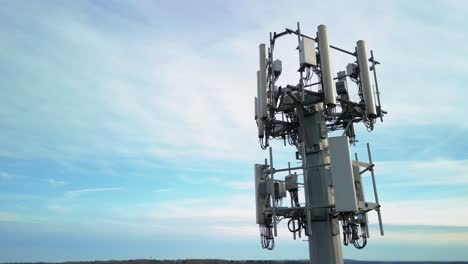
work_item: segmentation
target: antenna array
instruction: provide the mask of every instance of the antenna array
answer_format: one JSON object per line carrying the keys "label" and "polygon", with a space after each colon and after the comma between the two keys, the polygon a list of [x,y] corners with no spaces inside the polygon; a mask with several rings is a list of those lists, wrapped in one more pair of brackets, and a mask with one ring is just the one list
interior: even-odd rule
{"label": "antenna array", "polygon": [[[311,263],[343,263],[340,233],[340,223],[344,245],[352,244],[360,250],[366,246],[369,235],[367,212],[375,210],[378,214],[380,233],[384,235],[370,147],[367,143],[369,162],[361,162],[355,155],[355,160],[351,160],[350,145],[356,142],[354,125],[361,122],[367,127],[368,131],[372,131],[378,117],[382,123],[385,112],[381,107],[375,67],[380,64],[374,57],[372,50],[368,59],[366,44],[363,40],[358,40],[354,53],[331,45],[328,40],[327,26],[319,25],[315,38],[302,33],[298,22],[296,30],[287,29],[280,33],[270,33],[270,45],[267,51],[265,43],[259,45],[259,69],[257,73],[257,97],[255,97],[255,119],[257,123],[260,146],[264,149],[269,148],[269,159],[263,164],[255,164],[256,223],[259,224],[262,247],[270,250],[274,249],[274,239],[277,235],[277,222],[287,219],[287,227],[293,234],[294,239],[308,236]],[[298,41],[299,63],[299,80],[297,84],[276,85],[283,70],[282,62],[273,56],[277,39],[290,35],[296,35]],[[272,139],[277,139],[296,148],[296,158],[301,166],[284,168],[274,168],[273,163],[273,152],[268,142]],[[330,55],[332,50],[350,55],[352,60],[347,66],[345,71],[340,71],[333,77]],[[371,172],[375,202],[366,202],[362,174],[367,172]],[[356,84],[358,101],[352,101],[347,80]],[[328,138],[329,132],[343,130],[342,136]],[[289,193],[290,206],[282,206],[282,200],[288,196]],[[286,173],[284,179],[274,179],[277,173]],[[305,203],[300,203],[300,195],[304,195]],[[369,71],[373,72],[373,84]],[[317,81],[313,83],[314,75]],[[303,182],[299,182],[302,175]]]}

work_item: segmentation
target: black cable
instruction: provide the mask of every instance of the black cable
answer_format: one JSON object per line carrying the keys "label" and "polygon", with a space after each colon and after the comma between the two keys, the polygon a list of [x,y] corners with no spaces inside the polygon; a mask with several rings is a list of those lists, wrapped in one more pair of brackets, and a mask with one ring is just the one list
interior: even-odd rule
{"label": "black cable", "polygon": [[[288,222],[287,226],[288,226],[289,231],[294,233],[299,231],[302,227],[301,223],[301,219],[299,218],[291,218]],[[294,223],[294,225],[296,220],[297,222],[297,227],[293,228],[291,228],[291,224]]]}
{"label": "black cable", "polygon": [[354,241],[354,246],[358,249],[363,249],[367,244],[367,237],[366,239],[365,235],[361,235],[363,236],[360,236],[362,240],[362,244],[360,244],[359,239]]}

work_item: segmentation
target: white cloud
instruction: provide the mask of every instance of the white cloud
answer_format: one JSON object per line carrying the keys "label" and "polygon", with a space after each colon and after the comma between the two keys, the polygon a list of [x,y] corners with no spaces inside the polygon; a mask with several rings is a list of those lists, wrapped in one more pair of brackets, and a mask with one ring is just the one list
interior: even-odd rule
{"label": "white cloud", "polygon": [[415,244],[421,244],[425,245],[429,244],[438,245],[468,245],[468,241],[467,239],[468,235],[468,231],[454,231],[434,232],[434,228],[428,227],[422,230],[409,230],[406,226],[405,231],[387,232],[384,237],[377,239],[383,242],[390,242],[387,240],[392,240],[392,242],[396,242],[414,245]]}
{"label": "white cloud", "polygon": [[5,222],[22,222],[27,223],[32,222],[32,219],[29,218],[15,213],[5,212],[0,212],[0,222],[4,221]]}
{"label": "white cloud", "polygon": [[0,193],[0,199],[3,200],[33,200],[42,199],[42,197],[38,195],[31,194],[17,193]]}
{"label": "white cloud", "polygon": [[0,172],[0,180],[8,180],[16,177],[16,175],[10,173],[4,172]]}
{"label": "white cloud", "polygon": [[235,189],[252,190],[254,187],[255,186],[253,181],[249,180],[245,181],[229,181],[224,184]]}
{"label": "white cloud", "polygon": [[[114,215],[110,218],[118,224],[127,226],[129,231],[139,234],[168,235],[175,237],[185,236],[210,237],[226,234],[233,228],[239,228],[239,230],[257,230],[258,228],[255,224],[253,197],[244,195],[219,195],[219,196],[172,200],[154,203],[134,204],[130,207],[116,205],[113,209]],[[258,236],[256,232],[244,235]],[[134,213],[128,214],[129,210]]]}
{"label": "white cloud", "polygon": [[118,191],[122,190],[122,188],[114,187],[110,187],[112,188],[98,188],[82,189],[69,191],[65,193],[65,196],[70,198],[74,197],[78,197],[82,195],[99,192]]}
{"label": "white cloud", "polygon": [[[380,162],[376,163],[376,172],[389,181],[393,182],[393,184],[408,186],[424,186],[437,185],[441,186],[460,185],[468,184],[468,160],[435,160],[431,161],[417,161],[395,162]],[[396,168],[398,171],[396,174]]]}
{"label": "white cloud", "polygon": [[[429,60],[455,65],[460,72],[465,69],[461,54],[467,51],[460,44],[465,37],[457,31],[431,25],[421,25],[416,18],[402,15],[398,4],[390,3],[376,5],[371,2],[359,7],[353,5],[332,3],[317,6],[317,16],[311,17],[304,9],[286,4],[271,6],[246,2],[227,4],[234,16],[248,22],[249,27],[240,27],[221,37],[222,32],[209,32],[215,36],[206,41],[202,48],[174,37],[149,34],[120,35],[98,30],[94,25],[80,20],[66,19],[60,23],[51,18],[44,21],[48,34],[59,37],[68,57],[71,48],[90,60],[65,60],[77,62],[66,67],[77,67],[81,71],[69,71],[63,81],[68,90],[51,89],[58,85],[44,84],[59,98],[68,98],[71,91],[75,102],[83,111],[72,111],[66,100],[58,100],[49,108],[38,108],[38,113],[56,120],[65,120],[59,125],[41,127],[45,135],[51,127],[54,133],[64,134],[68,131],[87,131],[72,136],[74,140],[61,144],[51,152],[45,139],[41,144],[31,139],[30,149],[38,156],[46,156],[74,169],[73,164],[75,160],[97,153],[106,157],[113,154],[135,158],[142,157],[175,161],[188,159],[231,160],[247,161],[261,158],[257,142],[252,103],[256,90],[255,70],[258,66],[257,53],[258,43],[267,41],[269,31],[279,31],[286,27],[294,28],[296,20],[301,20],[303,31],[313,35],[318,23],[328,24],[331,42],[349,49],[353,48],[357,39],[365,38],[382,61],[381,77],[382,99],[388,107],[388,127],[403,126],[405,120],[427,124],[444,123],[463,125],[465,105],[460,84],[455,83],[445,86],[442,100],[440,88],[445,81],[428,81],[427,76],[434,70],[440,71],[439,63],[424,63]],[[284,62],[285,72],[281,80],[295,82],[297,58],[295,52],[295,38],[291,41],[283,40],[277,44],[278,54]],[[148,20],[149,25],[157,24],[157,17],[145,15],[147,11],[143,3],[130,7]],[[452,48],[439,49],[436,42],[426,39],[439,34],[446,36]],[[48,57],[37,57],[50,71],[59,69],[63,65]],[[87,80],[93,85],[71,85],[78,80]],[[336,72],[346,60],[337,56]],[[89,90],[82,87],[93,87],[93,101],[88,96]],[[24,131],[35,131],[20,120]],[[272,14],[282,14],[273,21],[267,19]],[[77,35],[81,36],[79,42],[69,42]],[[121,17],[109,15],[120,23]],[[434,108],[433,98],[440,98]],[[113,167],[99,162],[99,167]],[[419,49],[413,49],[413,42],[418,44]],[[456,79],[464,78],[462,74],[455,75]],[[461,16],[459,11],[451,20]],[[405,63],[410,59],[418,64]],[[141,30],[147,30],[146,25],[141,25]],[[348,26],[352,16],[353,27]],[[67,111],[54,111],[62,107]],[[50,119],[40,121],[53,123]],[[258,12],[267,8],[269,12]],[[60,53],[60,46],[55,49]]]}
{"label": "white cloud", "polygon": [[[225,195],[209,197],[165,201],[160,203],[133,205],[133,213],[130,218],[127,208],[121,208],[112,219],[126,223],[130,226],[137,221],[139,225],[130,228],[134,230],[150,230],[155,233],[164,234],[170,230],[170,234],[175,237],[182,235],[191,235],[199,237],[205,237],[216,236],[224,234],[231,235],[241,238],[254,237],[258,236],[258,226],[255,221],[254,195]],[[410,200],[398,202],[382,202],[382,210],[384,229],[391,225],[384,238],[395,239],[402,235],[400,231],[395,232],[395,225],[402,225],[406,236],[414,241],[432,238],[443,238],[443,234],[418,232],[418,230],[436,227],[468,227],[465,220],[468,216],[468,211],[462,208],[468,208],[468,201],[452,199],[435,200]],[[281,238],[291,236],[283,220],[277,228]],[[378,222],[375,212],[369,212],[369,223],[375,226]],[[461,235],[449,233],[446,238],[452,237],[460,241]]]}
{"label": "white cloud", "polygon": [[46,205],[46,208],[51,211],[57,213],[64,214],[62,213],[67,213],[71,212],[71,208],[62,205],[56,204],[50,204]]}
{"label": "white cloud", "polygon": [[58,180],[51,178],[47,178],[49,179],[45,179],[44,181],[53,186],[61,186],[65,185],[65,182],[63,181]]}
{"label": "white cloud", "polygon": [[169,192],[173,190],[169,188],[164,188],[166,189],[158,189],[151,191],[154,193],[156,193]]}
{"label": "white cloud", "polygon": [[[446,199],[409,200],[395,202],[389,201],[382,202],[382,210],[383,222],[389,224],[425,226],[459,226],[468,227],[468,223],[466,220],[468,216],[468,199],[461,197],[460,198]],[[369,219],[371,223],[378,224],[376,213],[370,213]]]}

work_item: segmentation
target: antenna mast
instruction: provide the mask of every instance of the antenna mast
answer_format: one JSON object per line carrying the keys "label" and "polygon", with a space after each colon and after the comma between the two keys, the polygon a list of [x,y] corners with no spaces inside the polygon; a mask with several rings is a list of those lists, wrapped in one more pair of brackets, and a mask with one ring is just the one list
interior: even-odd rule
{"label": "antenna mast", "polygon": [[[280,220],[287,219],[287,225],[295,240],[303,235],[308,236],[310,263],[343,263],[341,243],[341,234],[344,245],[352,244],[360,250],[366,246],[369,235],[367,213],[373,210],[377,211],[381,235],[384,235],[370,147],[367,143],[369,162],[366,163],[351,159],[350,146],[356,142],[354,125],[361,122],[367,127],[368,131],[372,131],[378,117],[383,123],[383,117],[386,112],[381,109],[375,66],[381,64],[374,58],[372,50],[370,60],[367,56],[366,43],[362,40],[357,41],[355,51],[351,52],[329,44],[327,27],[323,25],[318,26],[316,37],[308,36],[301,32],[299,22],[296,30],[287,29],[280,33],[270,33],[270,45],[267,50],[265,43],[259,45],[259,69],[257,73],[257,95],[255,99],[255,119],[257,123],[260,146],[264,149],[269,149],[269,162],[262,164],[255,164],[256,222],[260,227],[262,247],[270,250],[274,249],[274,239],[277,235],[277,225]],[[276,85],[282,72],[282,62],[273,56],[276,42],[279,38],[291,35],[297,35],[299,58],[299,84]],[[297,167],[273,168],[273,151],[269,144],[270,139],[278,139],[296,148],[296,158],[301,165]],[[336,77],[333,76],[330,52],[333,50],[350,55],[352,59],[344,71],[339,71]],[[371,172],[375,202],[366,202],[361,175],[366,172]],[[348,78],[356,84],[355,93],[360,100],[356,101],[349,100],[351,91],[347,83]],[[328,137],[329,132],[343,130],[342,136]],[[289,192],[290,206],[282,206],[282,200],[287,197]],[[275,178],[276,173],[286,173],[284,180]],[[373,82],[377,90],[375,95],[369,69],[373,72]],[[305,203],[300,203],[300,195],[303,195]],[[303,182],[297,179],[302,175]]]}

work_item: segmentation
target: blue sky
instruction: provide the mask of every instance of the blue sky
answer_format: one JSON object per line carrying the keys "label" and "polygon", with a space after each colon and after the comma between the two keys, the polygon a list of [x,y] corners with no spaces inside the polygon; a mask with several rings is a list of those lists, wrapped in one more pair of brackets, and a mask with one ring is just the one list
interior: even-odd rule
{"label": "blue sky", "polygon": [[[467,104],[468,63],[467,29],[468,5],[461,1],[405,1],[380,2],[365,1],[358,5],[343,1],[281,3],[240,1],[1,1],[0,6],[0,192],[0,261],[49,261],[148,258],[201,258],[266,259],[307,258],[307,242],[293,241],[283,226],[274,252],[261,250],[254,218],[252,164],[263,160],[267,155],[258,147],[252,104],[256,89],[257,47],[260,42],[267,42],[269,31],[279,31],[300,21],[304,32],[314,35],[318,24],[328,25],[330,43],[352,50],[357,40],[364,39],[382,63],[379,73],[383,104],[389,113],[384,123],[379,123],[372,134],[360,128],[355,149],[364,158],[365,142],[373,145],[386,237],[378,237],[375,217],[371,216],[372,232],[368,247],[361,251],[345,247],[345,258],[393,260],[468,260],[468,144],[464,137],[468,133]],[[286,66],[295,66],[294,42],[285,41],[277,51]],[[277,166],[286,165],[289,152],[275,144]],[[348,61],[334,54],[334,72],[342,69]]]}

